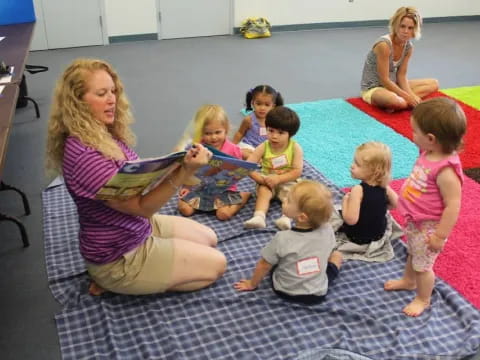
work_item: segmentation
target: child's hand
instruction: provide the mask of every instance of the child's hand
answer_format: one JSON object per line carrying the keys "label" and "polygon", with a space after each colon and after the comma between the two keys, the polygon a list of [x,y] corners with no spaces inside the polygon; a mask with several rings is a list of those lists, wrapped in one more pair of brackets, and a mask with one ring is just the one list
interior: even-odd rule
{"label": "child's hand", "polygon": [[181,189],[180,190],[178,194],[179,198],[182,198],[190,192],[190,190],[188,188],[184,187]]}
{"label": "child's hand", "polygon": [[241,280],[237,282],[234,284],[234,288],[238,291],[252,291],[256,289],[256,286],[253,286],[252,283],[250,279],[241,279]]}
{"label": "child's hand", "polygon": [[265,177],[260,172],[256,171],[252,171],[249,175],[257,184],[262,185],[266,185],[265,182]]}
{"label": "child's hand", "polygon": [[210,151],[200,144],[194,144],[187,152],[184,158],[183,165],[186,171],[190,173],[194,173],[197,169],[204,165],[206,165],[213,155]]}
{"label": "child's hand", "polygon": [[266,185],[271,189],[273,190],[280,182],[280,179],[278,175],[270,175],[266,177],[265,176],[264,182],[265,180],[265,185]]}
{"label": "child's hand", "polygon": [[426,240],[429,250],[438,252],[442,251],[445,243],[445,238],[438,237],[435,233],[433,233],[428,236]]}

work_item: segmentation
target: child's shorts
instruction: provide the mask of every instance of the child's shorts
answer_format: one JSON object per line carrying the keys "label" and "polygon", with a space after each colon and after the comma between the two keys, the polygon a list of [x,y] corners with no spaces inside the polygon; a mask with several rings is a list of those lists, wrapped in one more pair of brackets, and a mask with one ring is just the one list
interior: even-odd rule
{"label": "child's shorts", "polygon": [[168,288],[172,273],[173,267],[174,247],[172,239],[173,235],[173,228],[169,216],[156,214],[151,218],[152,230],[152,234],[140,245],[136,248],[126,253],[118,259],[110,263],[98,265],[98,264],[86,263],[88,272],[94,281],[100,286],[108,290],[116,293],[137,295],[157,293],[165,292]]}
{"label": "child's shorts", "polygon": [[369,104],[372,104],[372,100],[371,100],[373,93],[377,90],[383,88],[381,87],[375,87],[361,92],[361,96],[364,101]]}
{"label": "child's shorts", "polygon": [[436,259],[440,252],[441,251],[433,251],[429,249],[426,241],[429,235],[435,232],[438,222],[436,221],[425,221],[417,223],[408,222],[405,231],[407,242],[408,253],[412,256],[412,266],[414,270],[419,272],[432,271]]}

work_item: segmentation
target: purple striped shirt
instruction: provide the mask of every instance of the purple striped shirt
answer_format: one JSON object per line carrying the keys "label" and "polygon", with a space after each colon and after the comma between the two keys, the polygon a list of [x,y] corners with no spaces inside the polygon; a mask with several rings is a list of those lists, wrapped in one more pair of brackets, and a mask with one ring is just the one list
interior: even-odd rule
{"label": "purple striped shirt", "polygon": [[[118,170],[124,161],[117,161],[106,158],[99,152],[93,148],[86,146],[77,138],[71,136],[66,139],[63,163],[63,173],[66,186],[77,207],[80,226],[79,238],[80,242],[80,251],[85,260],[92,263],[103,264],[115,261],[127,252],[137,247],[150,235],[152,230],[149,220],[143,217],[126,214],[113,209],[107,206],[104,201],[96,200],[95,196],[98,191]],[[118,142],[128,161],[138,159],[138,155],[124,143]]]}

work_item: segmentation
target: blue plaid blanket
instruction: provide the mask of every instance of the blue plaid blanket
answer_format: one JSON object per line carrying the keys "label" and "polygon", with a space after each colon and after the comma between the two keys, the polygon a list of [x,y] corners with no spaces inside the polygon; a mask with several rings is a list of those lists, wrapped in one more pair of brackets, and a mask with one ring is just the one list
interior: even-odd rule
{"label": "blue plaid blanket", "polygon": [[[450,286],[441,280],[437,279],[430,309],[418,318],[410,318],[402,314],[401,309],[413,296],[412,292],[384,292],[382,283],[387,279],[400,276],[404,267],[406,252],[402,241],[394,241],[395,259],[386,263],[370,263],[351,261],[345,263],[335,284],[331,287],[324,303],[312,306],[288,303],[278,297],[271,291],[268,278],[264,280],[255,292],[238,293],[233,288],[233,283],[250,275],[259,257],[260,250],[276,231],[271,220],[280,215],[280,205],[274,204],[269,213],[268,228],[262,231],[242,229],[242,222],[253,214],[254,201],[250,201],[246,207],[229,222],[219,222],[211,214],[198,214],[193,218],[214,227],[221,241],[218,248],[228,257],[228,272],[212,286],[199,292],[141,296],[130,296],[110,294],[93,298],[87,294],[88,279],[78,249],[76,209],[64,186],[60,185],[43,192],[45,249],[48,277],[52,292],[63,308],[56,318],[63,359],[314,359],[332,349],[341,349],[373,359],[457,359],[473,354],[480,345],[480,313]],[[341,196],[341,191],[328,181],[317,171],[307,163],[303,177],[313,178],[326,183],[333,191],[337,203]],[[176,214],[176,199],[163,208],[163,213]],[[253,184],[247,182],[240,185],[241,190],[253,190]]]}

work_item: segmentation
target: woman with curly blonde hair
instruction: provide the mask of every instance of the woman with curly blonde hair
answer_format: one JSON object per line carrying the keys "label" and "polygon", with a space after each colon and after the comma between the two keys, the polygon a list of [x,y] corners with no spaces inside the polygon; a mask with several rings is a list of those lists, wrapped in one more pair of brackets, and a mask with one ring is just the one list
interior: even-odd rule
{"label": "woman with curly blonde hair", "polygon": [[123,200],[100,201],[95,198],[96,193],[118,170],[125,161],[138,159],[138,155],[130,147],[134,142],[134,136],[129,126],[133,120],[121,80],[111,65],[101,60],[91,59],[77,59],[71,63],[57,82],[48,127],[47,152],[47,167],[63,175],[66,186],[77,207],[80,226],[79,239],[81,252],[92,280],[90,290],[91,294],[99,294],[105,290],[127,294],[145,294],[169,291],[192,291],[208,286],[222,276],[226,268],[226,257],[216,249],[217,237],[211,228],[182,217],[155,214],[171,197],[182,183],[209,160],[211,153],[200,144],[189,150],[182,165],[163,182],[146,194]]}
{"label": "woman with curly blonde hair", "polygon": [[361,95],[363,100],[369,104],[383,108],[391,111],[404,109],[415,106],[422,101],[422,98],[438,90],[439,86],[437,79],[421,79],[407,80],[407,74],[408,64],[413,52],[412,38],[419,39],[421,34],[422,18],[419,12],[415,7],[400,7],[389,20],[389,33],[377,39],[368,54],[364,65],[361,83]]}

